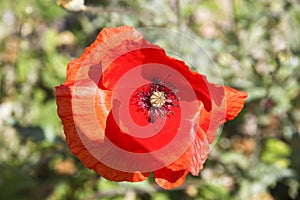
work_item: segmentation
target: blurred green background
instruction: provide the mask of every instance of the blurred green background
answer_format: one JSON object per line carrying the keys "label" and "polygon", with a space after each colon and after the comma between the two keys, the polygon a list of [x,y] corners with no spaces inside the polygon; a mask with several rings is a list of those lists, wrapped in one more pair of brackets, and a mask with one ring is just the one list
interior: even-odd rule
{"label": "blurred green background", "polygon": [[[300,18],[300,2],[296,0],[164,0],[113,0],[85,1],[85,7],[76,7],[79,11],[66,5],[67,1],[41,0],[11,0],[0,2],[0,183],[0,199],[10,200],[45,199],[49,200],[104,199],[150,199],[157,200],[180,199],[215,200],[257,200],[279,200],[300,199]],[[175,29],[183,33],[193,33],[199,40],[211,58],[218,66],[225,84],[249,93],[245,108],[237,119],[226,124],[220,137],[199,177],[188,176],[185,185],[172,191],[165,191],[157,187],[152,177],[141,183],[116,183],[107,181],[83,166],[70,152],[66,147],[61,122],[56,113],[55,95],[54,87],[64,82],[67,64],[69,60],[79,56],[94,39],[101,29],[108,26],[113,27],[122,25],[131,25],[135,27],[147,27],[151,26]]]}

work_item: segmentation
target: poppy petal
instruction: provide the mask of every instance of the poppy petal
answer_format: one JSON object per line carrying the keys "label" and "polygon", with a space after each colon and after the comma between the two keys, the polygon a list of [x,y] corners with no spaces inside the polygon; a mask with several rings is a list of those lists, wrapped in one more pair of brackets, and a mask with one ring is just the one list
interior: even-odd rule
{"label": "poppy petal", "polygon": [[[215,139],[216,132],[218,127],[227,121],[232,119],[236,117],[243,107],[246,96],[247,98],[247,93],[238,91],[226,86],[224,87],[225,93],[225,98],[222,100],[218,99],[218,101],[223,103],[218,107],[213,101],[213,106],[211,111],[209,113],[206,109],[202,109],[200,113],[200,125],[197,130],[197,135],[193,143],[189,149],[175,162],[168,166],[169,169],[176,170],[180,170],[186,168],[188,168],[192,175],[198,175],[202,169],[207,157],[210,150],[209,144],[213,142]],[[210,88],[211,94],[216,96],[215,99],[223,97],[219,95],[220,89],[215,90],[211,90],[211,83]],[[216,85],[214,88],[220,88],[221,86]]]}
{"label": "poppy petal", "polygon": [[[153,45],[155,48],[149,48],[141,50],[145,58],[143,63],[156,63],[170,67],[178,72],[185,77],[185,80],[180,79],[176,80],[172,80],[182,87],[191,87],[193,88],[197,98],[202,101],[204,106],[206,110],[211,110],[211,97],[208,88],[208,82],[205,76],[199,74],[195,72],[192,72],[189,68],[184,62],[171,57],[167,56],[164,50]],[[148,77],[152,77],[159,72],[158,78],[164,79],[171,74],[170,73],[166,73],[162,70],[157,71],[147,67],[144,71],[143,76]],[[194,98],[189,100],[195,100]]]}
{"label": "poppy petal", "polygon": [[226,102],[226,120],[231,120],[235,118],[240,112],[244,106],[245,101],[248,95],[246,92],[242,92],[234,89],[227,86],[225,86]]}
{"label": "poppy petal", "polygon": [[[118,80],[123,77],[125,73],[134,68],[140,65],[151,64],[155,65],[155,64],[167,66],[175,70],[185,77],[185,79],[189,82],[184,82],[181,80],[171,80],[174,82],[179,82],[180,85],[188,87],[192,86],[195,91],[196,97],[203,102],[204,108],[211,111],[211,97],[210,92],[208,87],[209,83],[206,78],[206,77],[190,70],[188,66],[182,61],[172,58],[166,55],[165,51],[158,46],[150,44],[144,39],[139,36],[141,35],[133,34],[129,32],[128,37],[124,39],[124,34],[121,39],[123,40],[127,39],[128,41],[122,43],[120,42],[109,46],[109,50],[114,53],[114,58],[110,58],[110,63],[108,60],[102,63],[104,70],[102,78],[102,82],[98,85],[104,85],[106,89],[112,90],[115,86]],[[153,67],[145,67],[142,74],[146,79],[151,81],[153,77],[157,77],[159,79],[165,80],[169,74],[165,74],[162,69],[158,70],[154,70]],[[191,85],[186,85],[188,83]]]}
{"label": "poppy petal", "polygon": [[[120,26],[122,27],[112,28],[104,28],[97,37],[95,41],[88,47],[86,48],[84,52],[80,57],[69,62],[67,69],[67,78],[65,84],[64,82],[65,85],[74,84],[78,71],[82,64],[86,59],[87,57],[92,58],[90,55],[92,51],[94,51],[100,44],[109,39],[121,33],[130,31],[135,30],[131,27],[127,26]],[[99,58],[97,57],[93,57],[94,59],[99,60]]]}
{"label": "poppy petal", "polygon": [[176,171],[182,170],[187,168],[192,175],[197,176],[202,169],[205,162],[208,156],[210,149],[207,137],[203,130],[199,127],[197,127],[197,134],[195,139],[188,150],[177,160],[173,163],[166,167],[169,169]]}
{"label": "poppy petal", "polygon": [[[92,155],[86,148],[84,144],[83,144],[75,127],[74,119],[74,115],[72,105],[72,98],[77,98],[72,96],[73,87],[70,87],[63,85],[56,87],[56,93],[57,97],[56,99],[58,107],[58,114],[60,117],[64,126],[64,130],[66,137],[66,141],[68,146],[72,153],[74,153],[82,162],[87,168],[93,169],[96,173],[100,174],[107,179],[115,181],[129,181],[133,182],[142,181],[146,179],[149,175],[149,173],[142,173],[138,172],[134,173],[123,172],[109,167],[103,164]],[[96,107],[100,105],[99,102]]]}
{"label": "poppy petal", "polygon": [[247,97],[247,93],[245,92],[241,92],[232,88],[225,86],[224,87],[225,97],[223,101],[221,106],[218,106],[214,104],[211,113],[204,109],[203,108],[200,114],[200,119],[199,124],[200,126],[204,131],[207,135],[209,143],[211,143],[215,140],[216,134],[218,127],[227,121],[233,119],[239,114],[243,107],[246,99]]}
{"label": "poppy petal", "polygon": [[204,131],[199,127],[197,133],[195,140],[190,149],[190,152],[191,156],[190,155],[191,162],[189,166],[189,171],[190,171],[192,175],[197,176],[202,169],[205,162],[208,156],[210,149],[209,145],[208,140]]}
{"label": "poppy petal", "polygon": [[188,175],[188,171],[187,169],[183,169],[178,171],[175,171],[171,169],[167,168],[161,168],[163,169],[156,170],[154,173],[155,182],[161,187],[168,190],[175,188],[173,187],[178,187],[182,185],[184,183],[187,173]]}

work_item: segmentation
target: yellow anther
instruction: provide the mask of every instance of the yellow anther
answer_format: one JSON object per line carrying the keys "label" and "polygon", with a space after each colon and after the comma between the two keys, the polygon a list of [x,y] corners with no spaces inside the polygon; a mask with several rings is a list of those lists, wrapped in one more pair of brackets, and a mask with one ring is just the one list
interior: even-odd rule
{"label": "yellow anther", "polygon": [[159,107],[163,106],[166,101],[166,98],[164,92],[159,92],[157,91],[153,93],[150,97],[150,101],[151,105],[155,107]]}

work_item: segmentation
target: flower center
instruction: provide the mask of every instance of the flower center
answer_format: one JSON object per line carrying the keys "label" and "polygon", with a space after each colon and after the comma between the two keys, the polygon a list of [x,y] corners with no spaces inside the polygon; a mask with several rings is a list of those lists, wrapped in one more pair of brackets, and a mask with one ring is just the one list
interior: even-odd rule
{"label": "flower center", "polygon": [[[132,101],[133,104],[137,106],[137,112],[142,111],[146,113],[148,120],[150,123],[154,123],[155,118],[167,116],[174,114],[174,107],[178,107],[178,100],[175,94],[178,91],[171,85],[167,87],[163,85],[161,81],[156,81],[152,83],[145,85],[139,88],[133,96]],[[173,89],[171,89],[167,88],[169,87]]]}
{"label": "flower center", "polygon": [[155,91],[155,93],[154,91],[150,97],[150,101],[151,105],[155,107],[159,107],[163,106],[166,101],[166,98],[164,92]]}

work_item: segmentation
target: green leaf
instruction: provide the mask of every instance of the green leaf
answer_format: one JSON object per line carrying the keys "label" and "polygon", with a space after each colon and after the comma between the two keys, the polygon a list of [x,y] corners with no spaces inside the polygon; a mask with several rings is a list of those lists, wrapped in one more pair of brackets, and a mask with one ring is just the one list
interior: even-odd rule
{"label": "green leaf", "polygon": [[278,167],[285,168],[289,166],[290,164],[289,156],[291,155],[291,150],[289,146],[281,140],[273,138],[270,138],[266,140],[264,146],[261,156],[262,161],[264,161],[264,162],[277,165]]}

